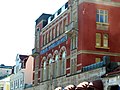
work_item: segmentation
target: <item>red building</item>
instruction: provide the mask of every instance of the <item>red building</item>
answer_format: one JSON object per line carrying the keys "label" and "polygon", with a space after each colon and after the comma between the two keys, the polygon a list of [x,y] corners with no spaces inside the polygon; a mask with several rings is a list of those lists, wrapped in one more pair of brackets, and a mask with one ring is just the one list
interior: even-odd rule
{"label": "red building", "polygon": [[[119,41],[120,35],[120,0],[70,0],[61,7],[58,11],[53,14],[44,14],[44,13],[36,20],[35,35],[35,47],[33,50],[33,54],[35,58],[34,67],[33,80],[33,84],[35,85],[44,83],[48,83],[47,86],[40,86],[40,88],[44,88],[44,90],[49,90],[48,88],[56,87],[59,85],[63,85],[56,82],[54,81],[57,79],[64,77],[71,77],[82,72],[104,67],[103,55],[104,56],[109,56],[111,62],[119,62],[120,60],[120,39]],[[71,82],[75,84],[79,82]],[[49,86],[52,85],[53,83],[53,86]]]}

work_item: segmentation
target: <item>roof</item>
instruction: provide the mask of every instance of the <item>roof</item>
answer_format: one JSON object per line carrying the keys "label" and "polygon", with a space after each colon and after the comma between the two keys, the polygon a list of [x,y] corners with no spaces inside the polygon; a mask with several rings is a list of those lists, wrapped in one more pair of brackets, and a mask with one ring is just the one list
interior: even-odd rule
{"label": "roof", "polygon": [[5,66],[3,63],[2,65],[1,63],[0,68],[11,69],[12,69],[13,66]]}
{"label": "roof", "polygon": [[20,61],[24,61],[27,60],[29,56],[27,55],[19,55],[19,58],[22,60]]}
{"label": "roof", "polygon": [[44,13],[41,15],[40,16],[35,22],[36,22],[36,26],[40,21],[44,20],[48,20],[48,18],[52,15],[50,14],[46,14]]}
{"label": "roof", "polygon": [[27,55],[19,55],[19,57],[21,61],[20,61],[22,64],[21,68],[25,68],[27,60],[28,60],[29,56]]}

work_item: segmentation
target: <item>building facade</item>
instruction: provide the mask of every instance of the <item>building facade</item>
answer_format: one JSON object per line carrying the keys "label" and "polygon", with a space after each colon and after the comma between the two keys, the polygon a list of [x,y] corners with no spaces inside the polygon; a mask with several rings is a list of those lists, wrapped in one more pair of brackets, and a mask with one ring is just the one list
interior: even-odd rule
{"label": "building facade", "polygon": [[3,79],[8,76],[12,74],[12,68],[14,67],[10,66],[7,66],[3,64],[1,64],[0,67],[0,80]]}
{"label": "building facade", "polygon": [[0,80],[0,90],[10,90],[10,76],[9,76],[5,78]]}
{"label": "building facade", "polygon": [[33,71],[33,57],[31,56],[25,55],[21,55],[17,54],[16,59],[16,65],[14,67],[14,71],[13,69],[14,73],[11,75],[10,80],[10,87],[11,89],[9,90],[23,90],[28,87],[32,86]]}
{"label": "building facade", "polygon": [[[114,68],[106,67],[106,65],[109,61],[109,57],[111,62],[116,62],[116,63],[120,61],[120,47],[119,49],[120,43],[119,37],[120,31],[120,17],[119,19],[120,13],[120,0],[70,0],[64,4],[60,9],[53,14],[47,14],[43,13],[36,21],[35,34],[35,47],[33,50],[33,55],[35,59],[34,65],[33,80],[33,86],[39,88],[35,90],[53,90],[57,87],[59,86],[64,87],[70,84],[74,84],[76,85],[83,81],[88,77],[87,81],[94,81],[99,79],[102,80],[101,76],[111,71],[117,67],[112,67]],[[91,80],[92,75],[93,76],[91,73],[95,71],[99,70],[98,71],[100,70],[105,73],[100,73],[96,80],[94,76]],[[84,75],[90,74],[90,76],[85,76],[87,77],[82,78],[82,73],[88,73]],[[106,56],[106,59],[102,57]],[[117,63],[116,66],[118,65]]]}

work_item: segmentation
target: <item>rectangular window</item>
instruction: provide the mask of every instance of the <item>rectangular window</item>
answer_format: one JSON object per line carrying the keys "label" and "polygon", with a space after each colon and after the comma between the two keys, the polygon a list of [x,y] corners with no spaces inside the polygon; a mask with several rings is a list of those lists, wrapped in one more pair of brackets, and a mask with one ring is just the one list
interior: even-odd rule
{"label": "rectangular window", "polygon": [[53,38],[56,38],[56,28],[53,28]]}
{"label": "rectangular window", "polygon": [[45,33],[43,36],[43,47],[45,44]]}
{"label": "rectangular window", "polygon": [[101,47],[101,34],[100,33],[96,33],[96,45],[97,47]]}
{"label": "rectangular window", "polygon": [[49,33],[51,34],[49,34],[50,36],[50,41],[52,41],[53,37],[52,31],[51,29]]}
{"label": "rectangular window", "polygon": [[77,36],[75,36],[71,38],[71,48],[72,50],[77,48]]}
{"label": "rectangular window", "polygon": [[97,9],[96,14],[96,22],[99,23],[108,23],[108,11],[106,10]]}
{"label": "rectangular window", "polygon": [[65,32],[65,27],[67,24],[67,19],[65,17],[63,24],[63,32]]}
{"label": "rectangular window", "polygon": [[95,63],[96,63],[101,61],[101,58],[95,58]]}
{"label": "rectangular window", "polygon": [[71,59],[71,71],[70,69],[71,74],[74,74],[76,71],[76,60],[78,59],[75,58],[73,59]]}
{"label": "rectangular window", "polygon": [[49,33],[47,31],[47,37],[46,35],[47,39],[47,44],[49,41]]}
{"label": "rectangular window", "polygon": [[108,48],[108,36],[109,38],[108,34],[96,33],[96,47],[99,48]]}
{"label": "rectangular window", "polygon": [[56,26],[57,32],[57,36],[59,36],[59,26],[58,25]]}
{"label": "rectangular window", "polygon": [[103,34],[103,47],[108,47],[108,34]]}
{"label": "rectangular window", "polygon": [[60,22],[59,27],[59,32],[61,35],[63,31],[62,28],[62,22]]}

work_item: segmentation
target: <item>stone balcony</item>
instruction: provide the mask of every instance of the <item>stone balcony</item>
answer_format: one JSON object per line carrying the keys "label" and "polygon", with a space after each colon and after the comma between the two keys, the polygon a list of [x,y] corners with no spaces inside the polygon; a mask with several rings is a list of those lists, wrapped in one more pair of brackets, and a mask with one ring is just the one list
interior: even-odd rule
{"label": "stone balcony", "polygon": [[78,30],[77,26],[78,28],[77,23],[78,22],[72,21],[70,24],[66,25],[65,29],[65,33],[70,37],[76,35],[77,35],[78,31]]}

